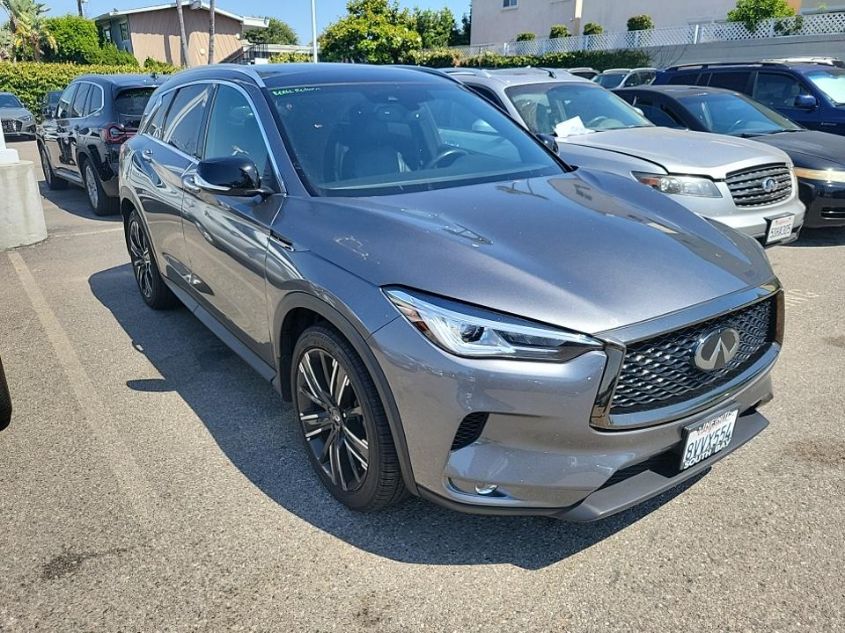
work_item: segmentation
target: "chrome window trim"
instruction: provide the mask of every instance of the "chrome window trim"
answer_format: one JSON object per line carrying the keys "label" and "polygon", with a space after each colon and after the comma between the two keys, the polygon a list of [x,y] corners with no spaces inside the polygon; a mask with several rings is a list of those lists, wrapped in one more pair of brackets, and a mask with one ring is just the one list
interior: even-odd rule
{"label": "chrome window trim", "polygon": [[[244,88],[236,83],[228,80],[212,79],[198,79],[193,81],[182,83],[160,93],[154,109],[158,108],[166,95],[181,88],[198,84],[211,86],[216,85],[224,85],[234,88],[244,96],[256,117],[273,170],[274,175],[281,191],[281,195],[286,195],[287,190],[275,156],[271,149],[271,145],[262,119],[258,116],[255,102]],[[147,138],[175,151],[182,156],[189,158],[193,163],[197,163],[200,159],[189,155],[175,147],[147,134],[145,129],[142,134]],[[265,83],[261,81],[261,88]],[[150,118],[154,112],[150,111]],[[213,99],[210,106],[214,105]],[[191,168],[185,171],[186,174]],[[203,146],[203,154],[205,149]]]}

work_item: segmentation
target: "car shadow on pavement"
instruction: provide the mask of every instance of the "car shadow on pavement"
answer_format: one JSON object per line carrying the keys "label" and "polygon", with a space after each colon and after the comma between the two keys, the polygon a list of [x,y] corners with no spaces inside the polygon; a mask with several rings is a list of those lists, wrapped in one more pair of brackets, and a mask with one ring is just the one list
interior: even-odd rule
{"label": "car shadow on pavement", "polygon": [[845,227],[840,228],[815,228],[813,229],[803,228],[797,240],[786,245],[788,247],[821,247],[845,245]]}
{"label": "car shadow on pavement", "polygon": [[694,484],[700,476],[655,499],[605,520],[590,524],[572,524],[541,517],[494,517],[459,514],[414,497],[385,512],[365,515],[348,511],[321,486],[306,457],[292,410],[265,381],[221,342],[185,308],[160,313],[147,309],[137,292],[131,269],[128,263],[90,276],[89,283],[94,295],[111,313],[131,338],[133,347],[150,361],[163,378],[130,380],[126,387],[143,392],[176,392],[196,413],[233,465],[274,502],[320,529],[360,549],[392,560],[418,564],[470,565],[508,563],[526,569],[539,569],[552,565],[611,536],[655,510]]}
{"label": "car shadow on pavement", "polygon": [[68,184],[67,188],[62,190],[50,190],[41,176],[41,167],[37,166],[40,181],[39,185],[41,196],[63,211],[83,218],[106,222],[117,222],[122,221],[122,217],[119,213],[107,216],[99,216],[95,215],[90,205],[87,195],[83,189],[72,184]]}

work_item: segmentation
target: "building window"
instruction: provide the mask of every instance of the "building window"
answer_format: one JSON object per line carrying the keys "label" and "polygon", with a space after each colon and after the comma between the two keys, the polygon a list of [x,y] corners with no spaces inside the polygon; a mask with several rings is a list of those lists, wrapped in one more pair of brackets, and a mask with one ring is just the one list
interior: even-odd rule
{"label": "building window", "polygon": [[502,4],[503,8],[516,8],[518,5],[518,0],[502,0]]}
{"label": "building window", "polygon": [[121,40],[125,42],[129,40],[128,23],[126,22],[121,22],[119,25]]}

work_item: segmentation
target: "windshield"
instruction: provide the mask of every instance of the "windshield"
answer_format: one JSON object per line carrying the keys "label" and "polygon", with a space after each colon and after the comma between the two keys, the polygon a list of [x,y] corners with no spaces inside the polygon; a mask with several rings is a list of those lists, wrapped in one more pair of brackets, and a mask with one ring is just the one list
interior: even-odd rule
{"label": "windshield", "polygon": [[313,194],[328,196],[370,196],[455,187],[484,182],[493,182],[560,174],[564,168],[515,123],[499,110],[460,87],[410,83],[356,83],[347,85],[270,88],[269,94],[294,163],[303,181]]}
{"label": "windshield", "polygon": [[841,105],[845,104],[845,70],[832,68],[832,69],[821,71],[815,71],[807,73],[806,77],[820,90],[837,105]]}
{"label": "windshield", "polygon": [[756,135],[798,130],[802,128],[763,105],[732,94],[701,94],[679,97],[678,99],[693,116],[710,132],[733,135]]}
{"label": "windshield", "polygon": [[557,136],[565,136],[559,124],[566,123],[568,128],[572,120],[580,119],[581,126],[570,126],[578,131],[582,126],[589,130],[600,131],[638,127],[652,127],[651,123],[628,104],[613,93],[588,83],[575,82],[561,83],[552,83],[532,84],[508,88],[506,92],[528,127],[536,133],[553,134]]}
{"label": "windshield", "polygon": [[22,105],[18,98],[13,95],[9,94],[0,94],[0,108],[21,108]]}
{"label": "windshield", "polygon": [[621,73],[603,73],[594,78],[594,81],[603,87],[612,89],[618,87],[627,75],[626,71]]}

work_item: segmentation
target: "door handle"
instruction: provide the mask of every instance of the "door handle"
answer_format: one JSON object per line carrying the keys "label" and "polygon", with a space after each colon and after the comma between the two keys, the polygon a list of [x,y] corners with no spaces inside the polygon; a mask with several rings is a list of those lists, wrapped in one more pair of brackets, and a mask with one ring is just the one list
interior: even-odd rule
{"label": "door handle", "polygon": [[153,158],[153,153],[151,149],[148,148],[143,150],[141,155],[144,160],[150,162]]}
{"label": "door handle", "polygon": [[184,188],[188,191],[193,193],[197,193],[201,191],[201,187],[197,184],[195,178],[193,174],[190,174],[183,176],[182,181]]}

